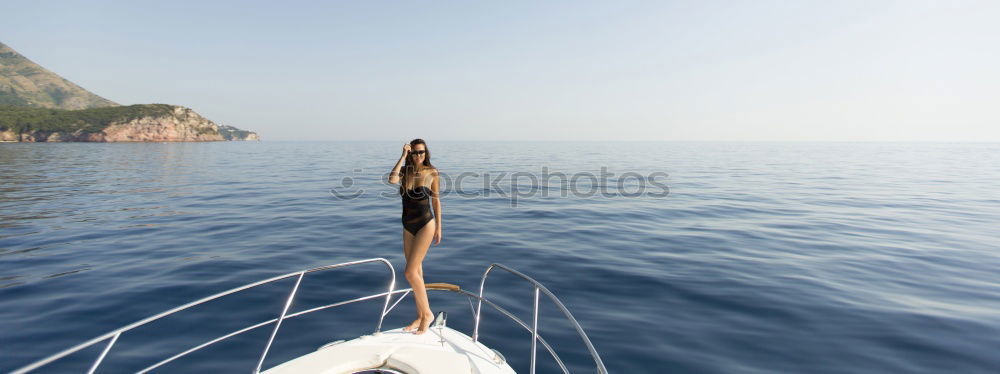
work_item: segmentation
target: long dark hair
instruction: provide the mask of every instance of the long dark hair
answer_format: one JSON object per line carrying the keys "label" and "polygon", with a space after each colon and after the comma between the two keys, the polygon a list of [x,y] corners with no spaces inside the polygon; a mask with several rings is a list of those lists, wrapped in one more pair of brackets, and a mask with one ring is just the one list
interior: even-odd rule
{"label": "long dark hair", "polygon": [[416,165],[412,163],[412,158],[413,156],[412,151],[415,151],[415,146],[418,144],[424,144],[426,153],[422,165],[426,167],[430,167],[432,169],[436,169],[431,162],[431,153],[429,148],[423,139],[418,138],[412,140],[410,143],[411,148],[411,153],[407,155],[405,162],[401,185],[407,190],[411,188],[409,180],[411,180],[416,172]]}

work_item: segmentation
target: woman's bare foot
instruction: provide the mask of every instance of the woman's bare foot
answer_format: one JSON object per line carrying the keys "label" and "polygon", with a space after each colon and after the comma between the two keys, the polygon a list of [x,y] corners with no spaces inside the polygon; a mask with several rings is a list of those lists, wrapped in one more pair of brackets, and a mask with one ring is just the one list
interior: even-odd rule
{"label": "woman's bare foot", "polygon": [[424,317],[420,320],[419,329],[413,332],[417,335],[425,333],[434,319],[433,313],[428,314],[421,315]]}
{"label": "woman's bare foot", "polygon": [[[416,319],[409,325],[403,328],[403,330],[408,332],[412,331],[416,331],[418,327],[425,325],[425,319],[428,326],[432,322],[434,317],[432,312],[428,312],[419,314],[417,319]],[[422,330],[426,330],[425,326]]]}
{"label": "woman's bare foot", "polygon": [[420,316],[409,325],[403,328],[403,332],[404,331],[408,332],[416,330],[417,328],[421,323],[423,319],[423,316]]}

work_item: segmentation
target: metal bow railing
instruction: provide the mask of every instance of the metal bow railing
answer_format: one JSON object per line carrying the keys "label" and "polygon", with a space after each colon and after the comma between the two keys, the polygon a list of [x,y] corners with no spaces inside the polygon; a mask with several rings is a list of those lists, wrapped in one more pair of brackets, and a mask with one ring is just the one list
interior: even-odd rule
{"label": "metal bow railing", "polygon": [[[530,373],[535,374],[537,342],[539,341],[538,326],[539,298],[541,292],[548,296],[570,321],[584,342],[596,365],[597,373],[602,374],[608,373],[598,353],[578,322],[557,297],[544,286],[532,278],[520,272],[498,263],[493,263],[486,270],[481,278],[478,298],[479,302],[475,311],[475,322],[473,334],[473,340],[478,342],[478,335],[482,303],[484,301],[491,304],[496,308],[500,308],[484,298],[484,289],[486,280],[493,268],[500,268],[534,284],[534,296],[533,319],[531,328],[532,338]],[[527,328],[525,324],[509,313],[505,313],[511,318],[520,323]],[[565,372],[567,371],[560,361],[560,365]],[[554,354],[549,347],[550,353]]]}
{"label": "metal bow railing", "polygon": [[[13,371],[12,374],[24,374],[42,367],[62,358],[103,341],[109,341],[100,354],[91,365],[88,374],[93,373],[100,365],[112,347],[123,333],[169,315],[215,299],[261,285],[279,280],[296,277],[296,282],[289,294],[280,314],[275,318],[258,323],[208,341],[181,352],[138,371],[140,373],[146,373],[189,354],[231,337],[271,324],[275,324],[267,343],[257,363],[254,373],[259,373],[283,320],[326,309],[386,296],[375,332],[380,332],[385,317],[410,293],[412,289],[395,290],[395,270],[389,261],[383,258],[371,259],[348,262],[290,273],[242,286],[195,301],[144,319],[115,330]],[[556,296],[534,279],[501,264],[494,263],[489,266],[481,278],[479,294],[475,294],[453,285],[439,283],[426,285],[428,291],[451,291],[467,296],[475,319],[475,323],[472,338],[474,342],[478,342],[482,306],[484,302],[513,320],[532,334],[531,373],[535,374],[537,344],[540,343],[552,356],[565,374],[569,374],[569,370],[551,346],[541,335],[538,330],[539,295],[543,293],[555,303],[572,324],[585,343],[595,363],[598,374],[608,374],[602,360],[578,322]],[[304,274],[372,262],[382,262],[388,267],[392,276],[387,292],[370,295],[325,305],[289,314],[290,309],[302,280]],[[528,281],[534,285],[534,299],[533,320],[530,326],[507,310],[489,300],[483,296],[486,279],[493,268],[500,268]],[[392,294],[403,293],[398,299],[389,306]],[[477,306],[472,308],[472,299],[477,299]]]}
{"label": "metal bow railing", "polygon": [[[395,284],[395,270],[389,261],[383,258],[374,258],[365,260],[355,261],[319,267],[287,274],[242,286],[207,297],[169,310],[133,323],[100,336],[51,356],[15,370],[12,374],[23,374],[39,368],[57,360],[103,341],[108,340],[107,344],[88,370],[88,374],[94,373],[117,340],[123,333],[166,316],[218,298],[264,284],[292,277],[297,277],[296,282],[290,293],[282,310],[278,317],[214,340],[170,358],[142,371],[145,372],[210,344],[266,324],[275,323],[275,326],[256,366],[255,373],[259,373],[264,361],[283,320],[291,317],[286,315],[293,301],[304,274],[361,264],[375,262],[382,262],[388,267],[392,275],[382,312],[375,332],[380,331]],[[313,309],[296,315],[304,314],[331,306],[327,306]],[[353,300],[352,302],[379,296],[380,294]],[[348,302],[336,304],[342,305]]]}

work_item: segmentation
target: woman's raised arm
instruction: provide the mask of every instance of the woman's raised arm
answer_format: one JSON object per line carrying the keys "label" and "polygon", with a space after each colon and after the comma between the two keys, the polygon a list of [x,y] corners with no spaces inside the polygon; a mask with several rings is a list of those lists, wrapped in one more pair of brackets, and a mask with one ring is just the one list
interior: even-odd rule
{"label": "woman's raised arm", "polygon": [[389,173],[388,180],[389,184],[395,184],[399,182],[400,178],[400,170],[404,163],[406,158],[410,152],[411,148],[410,144],[408,143],[403,146],[402,155],[395,165],[391,172]]}

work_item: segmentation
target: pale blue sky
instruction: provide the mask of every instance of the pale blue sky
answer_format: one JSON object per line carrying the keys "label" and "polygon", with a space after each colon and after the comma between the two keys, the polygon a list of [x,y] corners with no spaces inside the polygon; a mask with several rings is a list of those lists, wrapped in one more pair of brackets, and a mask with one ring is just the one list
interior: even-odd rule
{"label": "pale blue sky", "polygon": [[1000,1],[481,1],[314,1],[0,1],[0,40],[43,66],[96,93],[121,104],[166,103],[188,106],[216,122],[258,131],[265,140],[489,140],[725,140],[1000,141]]}

